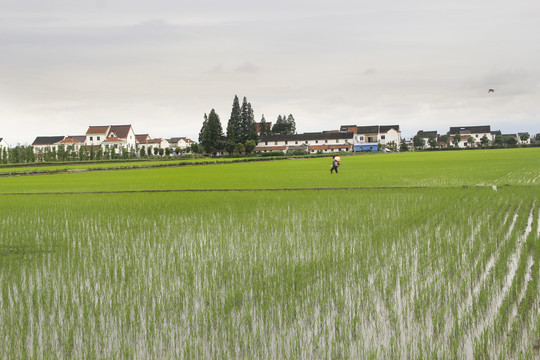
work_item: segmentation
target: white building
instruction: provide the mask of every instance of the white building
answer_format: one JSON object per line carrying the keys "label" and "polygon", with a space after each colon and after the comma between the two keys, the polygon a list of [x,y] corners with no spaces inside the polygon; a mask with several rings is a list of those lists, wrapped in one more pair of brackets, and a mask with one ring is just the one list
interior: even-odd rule
{"label": "white building", "polygon": [[85,137],[83,136],[69,136],[56,143],[57,147],[61,145],[63,145],[65,150],[79,151],[82,146],[83,148]]}
{"label": "white building", "polygon": [[349,131],[354,133],[354,144],[361,144],[367,143],[374,144],[380,144],[386,146],[392,144],[397,147],[401,141],[401,133],[399,125],[372,125],[368,126],[348,125],[344,125],[340,127],[340,131]]}
{"label": "white building", "polygon": [[5,148],[7,152],[8,148],[9,150],[9,146],[8,143],[4,140],[6,139],[0,138],[0,153],[2,153]]}
{"label": "white building", "polygon": [[90,126],[86,133],[85,145],[92,146],[101,146],[105,150],[107,146],[111,147],[111,145],[117,148],[123,148],[129,151],[137,149],[137,143],[135,134],[131,125],[108,125],[106,126]]}
{"label": "white building", "polygon": [[430,138],[434,138],[437,143],[439,136],[437,133],[437,131],[425,131],[421,130],[417,132],[417,136],[424,140],[424,145],[423,147],[424,149],[432,147],[429,144],[429,140]]}
{"label": "white building", "polygon": [[194,142],[190,139],[185,137],[174,137],[166,140],[169,143],[169,147],[174,151],[177,147],[181,149],[184,149],[191,145]]}
{"label": "white building", "polygon": [[379,125],[379,133],[378,142],[382,145],[395,144],[397,147],[401,141],[401,132],[398,125]]}
{"label": "white building", "polygon": [[255,152],[265,152],[280,151],[284,152],[301,149],[313,154],[320,152],[324,153],[343,152],[348,152],[352,151],[353,137],[353,132],[343,132],[334,131],[330,132],[310,133],[283,135],[269,135],[261,137],[255,149]]}
{"label": "white building", "polygon": [[[485,136],[491,143],[494,139],[489,125],[485,125],[483,126],[476,126],[454,127],[450,127],[450,130],[448,134],[450,138],[450,142],[452,145],[456,144],[455,140],[459,138],[457,142],[457,146],[461,148],[473,147],[477,147],[481,145],[481,139]],[[472,144],[468,141],[471,137],[474,141]],[[459,133],[459,137],[455,136]]]}
{"label": "white building", "polygon": [[65,139],[65,136],[37,136],[32,145],[34,154],[44,153],[46,151],[56,151],[58,148],[60,142]]}
{"label": "white building", "polygon": [[[525,132],[520,132],[522,133],[517,133],[517,139],[519,144],[531,144],[531,138],[530,134]],[[524,134],[528,134],[529,136],[527,140],[522,140],[521,137]]]}
{"label": "white building", "polygon": [[154,154],[154,150],[155,148],[159,149],[168,147],[168,142],[160,138],[153,139],[147,134],[140,134],[136,135],[137,147],[137,151],[144,150],[145,154],[152,155]]}

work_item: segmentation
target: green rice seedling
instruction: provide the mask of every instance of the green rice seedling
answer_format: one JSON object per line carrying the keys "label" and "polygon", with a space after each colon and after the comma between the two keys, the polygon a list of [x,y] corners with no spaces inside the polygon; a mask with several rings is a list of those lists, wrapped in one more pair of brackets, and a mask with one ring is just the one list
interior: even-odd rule
{"label": "green rice seedling", "polygon": [[[507,356],[533,352],[538,326],[537,305],[527,310],[524,302],[538,303],[538,216],[534,216],[526,243],[515,245],[529,224],[531,205],[540,203],[536,186],[504,187],[495,191],[490,187],[441,186],[458,182],[457,177],[427,176],[427,169],[418,164],[424,175],[402,178],[403,184],[439,184],[435,187],[323,189],[346,183],[351,177],[332,182],[316,175],[319,159],[288,162],[218,165],[207,168],[142,170],[111,173],[110,182],[102,182],[102,173],[45,175],[42,182],[21,177],[21,183],[0,181],[5,192],[18,192],[27,184],[33,192],[82,190],[69,194],[3,195],[0,204],[0,338],[5,346],[0,348],[0,358],[43,357],[102,358],[357,358]],[[80,193],[86,191],[173,189],[262,188],[289,189],[294,182],[304,190],[96,193]],[[483,177],[477,174],[464,181],[490,181],[527,164],[515,164],[503,157],[501,167]],[[385,162],[373,179],[393,174],[394,158],[379,157]],[[437,155],[410,157],[410,164],[436,163]],[[372,157],[351,157],[351,163],[375,168]],[[497,298],[502,293],[509,299],[507,315],[501,316]],[[524,280],[532,253],[534,265],[531,281]],[[513,254],[519,254],[516,270],[507,264]],[[457,154],[444,158],[450,162],[468,158]],[[231,176],[222,184],[209,176]],[[478,152],[482,160],[499,152]],[[505,331],[494,324],[505,316]],[[256,171],[260,184],[245,176]],[[287,176],[272,172],[296,169]],[[495,345],[496,338],[506,338],[503,345]],[[385,184],[399,183],[397,179],[386,179]]]}

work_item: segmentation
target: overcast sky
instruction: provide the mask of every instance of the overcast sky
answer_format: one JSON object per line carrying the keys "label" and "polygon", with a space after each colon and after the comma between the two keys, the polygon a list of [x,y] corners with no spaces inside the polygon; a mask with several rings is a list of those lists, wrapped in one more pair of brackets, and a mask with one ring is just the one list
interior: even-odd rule
{"label": "overcast sky", "polygon": [[10,145],[31,144],[36,136],[83,135],[89,125],[132,124],[136,133],[148,133],[153,137],[187,136],[197,140],[204,114],[215,108],[225,129],[235,96],[246,97],[253,107],[257,121],[263,116],[274,123],[279,114],[294,114],[298,132],[338,129],[340,125],[400,124],[403,136],[412,136],[419,130],[435,130],[445,134],[450,126],[487,125],[504,132],[540,132],[540,0],[408,0],[353,1],[283,0],[264,1],[182,0],[0,0],[0,134]]}

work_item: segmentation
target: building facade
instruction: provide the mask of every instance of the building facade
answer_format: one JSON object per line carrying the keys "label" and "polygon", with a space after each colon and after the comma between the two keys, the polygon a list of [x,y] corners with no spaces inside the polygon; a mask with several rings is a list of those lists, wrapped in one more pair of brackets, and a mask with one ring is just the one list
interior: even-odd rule
{"label": "building facade", "polygon": [[[371,125],[367,126],[351,125],[342,125],[339,131],[348,131],[354,133],[354,145],[361,149],[369,148],[373,148],[374,144],[386,146],[394,145],[397,149],[401,140],[401,133],[399,125]],[[370,144],[368,148],[364,144]]]}
{"label": "building facade", "polygon": [[[448,134],[450,138],[450,143],[460,148],[477,147],[481,145],[481,139],[485,136],[491,143],[494,139],[492,134],[490,125],[484,125],[480,126],[471,126],[455,127],[451,127]],[[468,139],[472,137],[472,141]],[[459,134],[459,136],[455,135]]]}
{"label": "building facade", "polygon": [[0,153],[3,152],[4,149],[6,149],[6,152],[8,148],[9,150],[9,146],[8,144],[5,140],[4,138],[0,138]]}
{"label": "building facade", "polygon": [[300,149],[312,154],[320,153],[348,152],[352,151],[353,137],[353,132],[339,132],[324,132],[283,135],[269,135],[261,137],[255,149],[255,152],[265,152],[280,151],[285,152]]}
{"label": "building facade", "polygon": [[88,146],[101,146],[104,152],[105,151],[112,148],[118,149],[122,148],[128,151],[135,151],[137,148],[137,143],[135,134],[131,125],[108,125],[104,126],[89,126],[89,127],[85,135],[85,140],[84,144]]}

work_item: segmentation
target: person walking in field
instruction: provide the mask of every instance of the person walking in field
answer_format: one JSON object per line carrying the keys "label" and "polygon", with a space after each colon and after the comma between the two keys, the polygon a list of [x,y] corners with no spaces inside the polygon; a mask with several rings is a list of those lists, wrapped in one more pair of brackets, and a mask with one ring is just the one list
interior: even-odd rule
{"label": "person walking in field", "polygon": [[332,169],[331,167],[330,173],[333,173],[334,169],[337,174],[338,172],[338,168],[340,165],[340,157],[338,156],[333,156]]}

